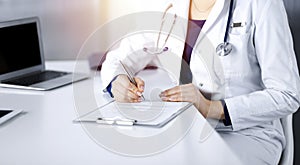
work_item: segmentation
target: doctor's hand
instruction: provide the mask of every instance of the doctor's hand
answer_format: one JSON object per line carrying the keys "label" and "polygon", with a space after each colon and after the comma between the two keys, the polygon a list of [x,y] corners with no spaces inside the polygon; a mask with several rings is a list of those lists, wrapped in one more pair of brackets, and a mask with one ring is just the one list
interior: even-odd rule
{"label": "doctor's hand", "polygon": [[127,75],[121,74],[122,75],[118,75],[116,79],[112,82],[112,87],[111,91],[116,101],[121,102],[139,102],[143,101],[142,96],[141,98],[143,91],[144,93],[144,85],[145,85],[143,80],[137,77],[134,77],[135,80],[137,84],[137,86],[130,82],[129,77],[128,79]]}
{"label": "doctor's hand", "polygon": [[189,102],[193,103],[200,113],[205,117],[219,119],[225,119],[224,114],[223,107],[221,101],[213,101],[206,99],[198,88],[194,85],[190,83],[191,84],[186,84],[174,87],[170,89],[163,91],[160,95],[160,96],[163,101],[178,102]]}

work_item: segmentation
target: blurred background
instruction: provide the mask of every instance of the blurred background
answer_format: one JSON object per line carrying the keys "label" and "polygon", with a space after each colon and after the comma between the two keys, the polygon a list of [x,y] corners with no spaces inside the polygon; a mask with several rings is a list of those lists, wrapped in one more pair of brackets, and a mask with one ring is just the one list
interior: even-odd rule
{"label": "blurred background", "polygon": [[[75,59],[84,41],[100,26],[110,21],[123,15],[141,11],[149,11],[154,10],[156,5],[159,0],[80,0],[0,0],[0,21],[4,21],[8,20],[34,16],[39,16],[41,21],[41,26],[45,56],[47,60],[70,60]],[[109,35],[105,37],[109,37]]]}

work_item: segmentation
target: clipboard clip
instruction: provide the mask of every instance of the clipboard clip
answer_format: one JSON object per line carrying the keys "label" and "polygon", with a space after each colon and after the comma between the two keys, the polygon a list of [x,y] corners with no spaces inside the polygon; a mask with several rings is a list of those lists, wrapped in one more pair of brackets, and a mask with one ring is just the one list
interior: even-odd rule
{"label": "clipboard clip", "polygon": [[137,124],[137,120],[126,119],[114,118],[103,118],[99,117],[98,119],[97,117],[96,123],[100,124],[115,125],[129,126],[133,126],[136,122]]}

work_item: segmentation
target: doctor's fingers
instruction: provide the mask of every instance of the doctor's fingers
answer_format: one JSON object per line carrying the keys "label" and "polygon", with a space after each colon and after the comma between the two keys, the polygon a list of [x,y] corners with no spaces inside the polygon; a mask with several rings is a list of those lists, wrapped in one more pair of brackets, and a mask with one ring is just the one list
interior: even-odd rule
{"label": "doctor's fingers", "polygon": [[140,97],[134,93],[131,92],[131,91],[124,89],[126,88],[120,87],[119,89],[117,88],[112,89],[112,92],[116,101],[121,102],[140,102],[142,101]]}
{"label": "doctor's fingers", "polygon": [[144,81],[140,78],[138,77],[134,77],[135,80],[137,84],[138,89],[141,93],[142,91],[143,93],[145,84]]}
{"label": "doctor's fingers", "polygon": [[140,96],[142,95],[138,92],[137,93],[137,89],[134,85],[130,83],[127,86],[123,86],[123,85],[119,83],[119,85],[117,82],[117,85],[116,83],[114,87],[113,85],[113,90],[116,91],[117,91],[123,95],[131,98],[136,99]]}
{"label": "doctor's fingers", "polygon": [[161,93],[160,95],[162,98],[162,96],[166,97],[177,94],[189,93],[190,92],[195,92],[195,90],[196,90],[194,85],[192,84],[183,84],[185,85],[180,85],[166,90]]}
{"label": "doctor's fingers", "polygon": [[167,97],[177,94],[181,93],[181,86],[177,86],[166,90],[160,93],[162,94],[158,95],[161,97]]}
{"label": "doctor's fingers", "polygon": [[177,102],[190,102],[194,103],[196,99],[194,98],[197,97],[197,96],[191,93],[176,93],[178,94],[174,94],[166,97],[162,97],[160,98],[164,101]]}
{"label": "doctor's fingers", "polygon": [[[125,77],[123,76],[122,78],[118,79],[115,80],[112,84],[112,88],[114,88],[122,91],[126,90],[130,90],[131,91],[137,95],[140,96],[142,95],[141,92],[139,92],[138,88],[133,84],[130,82],[127,76]],[[126,92],[121,92],[124,93]]]}

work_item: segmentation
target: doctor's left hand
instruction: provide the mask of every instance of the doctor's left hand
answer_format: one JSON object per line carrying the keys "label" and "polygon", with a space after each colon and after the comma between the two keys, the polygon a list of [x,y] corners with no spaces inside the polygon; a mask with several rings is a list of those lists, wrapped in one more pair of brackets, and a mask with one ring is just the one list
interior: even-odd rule
{"label": "doctor's left hand", "polygon": [[161,93],[160,96],[163,101],[178,102],[190,102],[194,104],[194,105],[203,116],[206,117],[218,119],[225,119],[224,114],[223,107],[221,101],[212,101],[205,98],[201,92],[194,84],[190,83],[191,84],[186,84],[177,86],[166,90]]}

